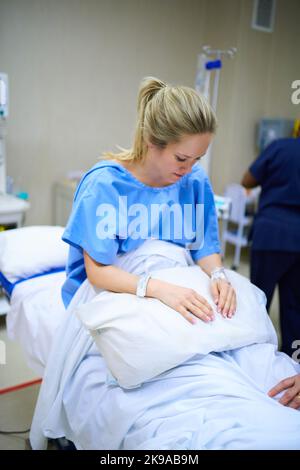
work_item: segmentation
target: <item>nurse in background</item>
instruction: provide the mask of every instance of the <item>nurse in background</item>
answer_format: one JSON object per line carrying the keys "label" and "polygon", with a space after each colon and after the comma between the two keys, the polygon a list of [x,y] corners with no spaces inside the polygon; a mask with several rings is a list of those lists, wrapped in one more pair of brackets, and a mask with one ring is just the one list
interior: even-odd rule
{"label": "nurse in background", "polygon": [[276,285],[279,287],[280,311],[280,322],[282,338],[282,350],[290,356],[299,348],[300,336],[300,140],[299,136],[295,138],[287,138],[274,141],[265,149],[244,175],[241,184],[248,189],[261,185],[261,191],[258,209],[253,225],[251,255],[251,282],[264,291],[267,298],[267,309],[269,310]]}

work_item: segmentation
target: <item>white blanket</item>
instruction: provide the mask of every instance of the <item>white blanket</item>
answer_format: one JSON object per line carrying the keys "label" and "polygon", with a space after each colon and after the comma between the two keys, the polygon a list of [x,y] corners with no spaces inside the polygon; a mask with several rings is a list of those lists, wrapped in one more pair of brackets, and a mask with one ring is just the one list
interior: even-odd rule
{"label": "white blanket", "polygon": [[[276,352],[275,344],[256,344],[226,352],[210,353],[204,357],[196,355],[184,363],[150,380],[137,389],[125,390],[110,381],[104,361],[96,349],[90,336],[72,312],[74,308],[92,299],[96,293],[86,280],[74,297],[69,307],[69,315],[61,326],[53,343],[31,429],[30,439],[33,449],[41,449],[46,447],[46,436],[54,438],[64,436],[73,441],[78,449],[275,449],[300,449],[300,412],[283,406],[267,395],[267,391],[283,378],[300,373],[300,367],[285,354]],[[171,253],[164,257],[165,267],[172,267],[181,262],[175,260]],[[148,262],[155,259],[148,250],[144,255]],[[171,261],[166,263],[168,255]]]}

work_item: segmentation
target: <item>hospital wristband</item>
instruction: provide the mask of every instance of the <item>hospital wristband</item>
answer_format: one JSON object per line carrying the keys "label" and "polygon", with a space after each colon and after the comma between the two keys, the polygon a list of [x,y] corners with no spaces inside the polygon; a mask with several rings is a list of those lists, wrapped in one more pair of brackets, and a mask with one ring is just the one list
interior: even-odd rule
{"label": "hospital wristband", "polygon": [[224,280],[229,284],[231,283],[229,281],[226,274],[225,269],[224,267],[217,267],[211,271],[211,279],[212,281],[217,280],[219,279]]}
{"label": "hospital wristband", "polygon": [[140,277],[137,284],[136,294],[137,296],[142,298],[146,296],[147,285],[149,280],[151,277],[151,275],[144,275]]}

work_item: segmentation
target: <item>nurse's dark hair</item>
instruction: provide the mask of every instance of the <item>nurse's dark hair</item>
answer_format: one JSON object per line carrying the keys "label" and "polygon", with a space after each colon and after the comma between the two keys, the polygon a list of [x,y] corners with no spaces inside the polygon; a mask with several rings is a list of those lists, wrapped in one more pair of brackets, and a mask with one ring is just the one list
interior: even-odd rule
{"label": "nurse's dark hair", "polygon": [[151,143],[161,148],[165,147],[170,143],[175,143],[180,141],[183,136],[196,134],[215,133],[217,125],[215,114],[211,107],[204,97],[191,88],[183,86],[175,86],[169,85],[159,79],[152,77],[145,77],[141,83],[138,96],[138,114],[135,132],[133,147],[128,150],[120,148],[121,152],[118,153],[108,152],[103,153],[104,158],[136,162],[141,161],[145,156],[147,149],[147,142]]}

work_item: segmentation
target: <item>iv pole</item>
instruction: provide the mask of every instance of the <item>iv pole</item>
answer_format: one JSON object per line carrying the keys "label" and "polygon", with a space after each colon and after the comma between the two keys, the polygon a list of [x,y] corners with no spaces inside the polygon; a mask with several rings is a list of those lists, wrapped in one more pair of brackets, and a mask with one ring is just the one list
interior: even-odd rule
{"label": "iv pole", "polygon": [[[216,113],[217,105],[220,74],[222,66],[222,58],[224,57],[232,59],[235,56],[237,49],[233,47],[225,50],[219,49],[214,49],[207,45],[202,47],[202,53],[198,57],[198,64],[196,80],[196,91],[205,96],[210,102],[213,109]],[[211,153],[212,145],[211,143],[202,164],[204,168],[209,176],[211,171]],[[209,100],[209,95],[210,78],[213,71],[215,71],[212,96]]]}

